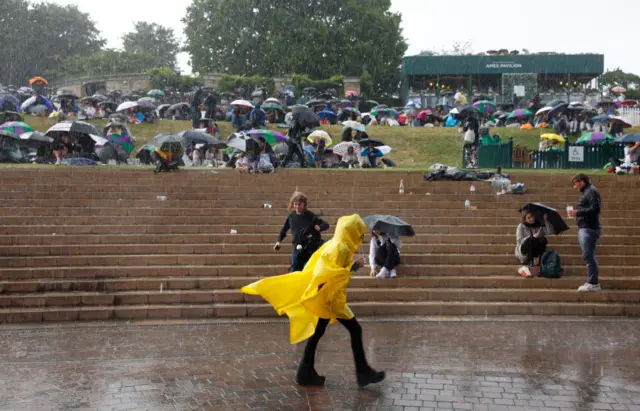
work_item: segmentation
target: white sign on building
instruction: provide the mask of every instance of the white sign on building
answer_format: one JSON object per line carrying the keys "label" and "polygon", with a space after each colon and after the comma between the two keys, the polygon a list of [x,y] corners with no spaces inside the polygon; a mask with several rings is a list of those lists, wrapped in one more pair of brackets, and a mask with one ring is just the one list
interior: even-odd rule
{"label": "white sign on building", "polygon": [[571,146],[569,149],[569,156],[568,161],[571,162],[584,162],[584,147],[576,146]]}

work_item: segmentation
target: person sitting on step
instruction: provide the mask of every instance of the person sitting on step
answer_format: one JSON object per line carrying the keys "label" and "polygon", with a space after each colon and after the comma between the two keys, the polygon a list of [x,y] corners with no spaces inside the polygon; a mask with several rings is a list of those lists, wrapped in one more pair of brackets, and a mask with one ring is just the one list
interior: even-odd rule
{"label": "person sitting on step", "polygon": [[549,225],[547,214],[544,214],[544,225],[529,211],[524,211],[522,215],[522,222],[517,226],[515,255],[523,266],[517,271],[524,277],[533,277],[531,270],[532,267],[539,267],[540,259],[545,252],[548,242],[546,236],[553,233],[553,226]]}
{"label": "person sitting on step", "polygon": [[[400,238],[386,233],[373,230],[370,245],[369,259],[371,270],[370,275],[380,279],[397,277],[396,267],[400,264],[400,254],[399,250],[402,245]],[[376,266],[381,266],[380,270],[376,275]]]}

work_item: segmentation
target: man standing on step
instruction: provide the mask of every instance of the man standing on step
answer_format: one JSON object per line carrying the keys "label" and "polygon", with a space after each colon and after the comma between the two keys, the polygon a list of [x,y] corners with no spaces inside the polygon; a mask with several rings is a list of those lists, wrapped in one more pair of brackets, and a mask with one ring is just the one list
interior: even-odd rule
{"label": "man standing on step", "polygon": [[577,291],[584,292],[600,291],[598,272],[598,264],[596,258],[596,248],[597,242],[601,234],[600,214],[601,208],[601,198],[599,193],[595,187],[591,184],[588,176],[581,173],[574,176],[572,180],[573,189],[581,191],[581,197],[577,205],[574,210],[568,210],[568,217],[576,217],[579,230],[579,241],[582,251],[583,258],[587,266],[587,283],[579,287]]}

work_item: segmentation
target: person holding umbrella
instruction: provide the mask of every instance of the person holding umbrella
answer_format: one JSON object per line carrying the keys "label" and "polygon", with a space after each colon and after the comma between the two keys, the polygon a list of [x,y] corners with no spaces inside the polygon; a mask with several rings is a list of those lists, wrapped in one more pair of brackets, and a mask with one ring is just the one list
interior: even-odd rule
{"label": "person holding umbrella", "polygon": [[[372,230],[372,238],[370,244],[369,261],[371,270],[370,275],[380,279],[397,277],[396,268],[400,263],[400,254],[399,250],[402,245],[399,236],[416,236],[412,226],[398,217],[391,215],[381,215],[375,214],[364,217],[365,224]],[[376,265],[381,267],[380,272],[376,273]]]}
{"label": "person holding umbrella", "polygon": [[515,255],[523,266],[517,271],[524,277],[529,278],[533,276],[529,267],[538,267],[540,263],[540,259],[545,252],[548,242],[546,235],[553,233],[553,228],[548,222],[548,214],[543,214],[541,222],[530,209],[526,209],[522,211],[522,222],[518,225],[516,233],[516,242]]}
{"label": "person holding umbrella", "polygon": [[465,124],[463,128],[463,132],[468,133],[473,133],[473,142],[469,141],[467,142],[465,136],[465,143],[464,148],[466,163],[466,168],[477,168],[478,164],[478,151],[480,143],[479,123],[477,118],[474,116],[469,116],[466,120]]}
{"label": "person holding umbrella", "polygon": [[[364,139],[360,142],[366,144],[366,148],[362,151],[360,155],[368,160],[369,164],[365,162],[363,164],[363,168],[377,168],[378,158],[382,158],[384,154],[378,149],[375,146],[377,140],[370,139],[364,140]],[[383,145],[382,143],[378,145]]]}
{"label": "person holding umbrella", "polygon": [[567,209],[568,216],[576,218],[579,229],[579,242],[582,250],[583,258],[587,266],[587,282],[578,288],[578,292],[592,292],[601,290],[599,282],[599,268],[596,257],[596,248],[597,242],[601,235],[600,213],[601,211],[601,197],[596,187],[591,184],[588,176],[582,173],[575,175],[572,179],[573,189],[581,191],[581,197],[575,209]]}

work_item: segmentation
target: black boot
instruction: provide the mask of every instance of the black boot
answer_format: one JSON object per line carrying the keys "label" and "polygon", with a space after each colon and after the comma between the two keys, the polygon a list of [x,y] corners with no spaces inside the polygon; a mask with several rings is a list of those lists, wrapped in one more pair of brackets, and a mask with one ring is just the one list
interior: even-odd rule
{"label": "black boot", "polygon": [[324,385],[325,381],[325,377],[318,375],[314,368],[307,365],[303,363],[301,363],[298,368],[296,376],[296,381],[298,385],[303,386],[319,386]]}
{"label": "black boot", "polygon": [[366,371],[361,373],[357,373],[357,380],[359,387],[363,387],[369,384],[372,384],[380,382],[385,379],[385,372],[383,371],[378,372],[371,368]]}

